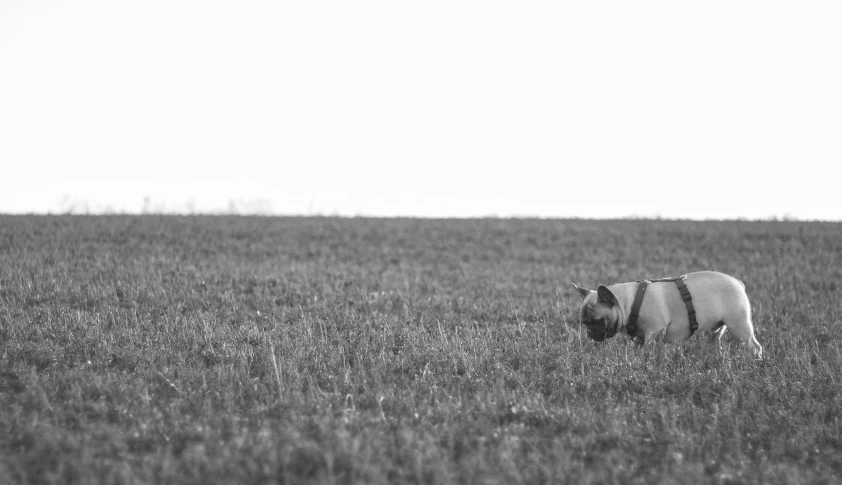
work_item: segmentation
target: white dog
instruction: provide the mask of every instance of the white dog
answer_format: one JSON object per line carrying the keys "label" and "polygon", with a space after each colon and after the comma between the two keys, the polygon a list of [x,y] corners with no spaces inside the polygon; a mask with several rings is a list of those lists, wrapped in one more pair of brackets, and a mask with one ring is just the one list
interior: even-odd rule
{"label": "white dog", "polygon": [[762,348],[754,336],[754,331],[750,316],[750,306],[743,283],[734,277],[718,272],[704,271],[691,273],[681,277],[599,286],[596,291],[573,285],[582,297],[581,323],[587,327],[588,336],[593,340],[602,341],[624,330],[634,339],[645,341],[664,331],[664,342],[685,340],[698,330],[719,339],[726,329],[740,341],[746,343],[756,356],[762,357]]}

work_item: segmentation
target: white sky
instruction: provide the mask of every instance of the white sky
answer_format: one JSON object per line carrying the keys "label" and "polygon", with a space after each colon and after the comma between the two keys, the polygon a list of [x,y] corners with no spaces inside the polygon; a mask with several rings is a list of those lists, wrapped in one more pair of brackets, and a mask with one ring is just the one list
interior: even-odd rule
{"label": "white sky", "polygon": [[233,199],[238,209],[294,214],[457,216],[512,215],[604,217],[651,216],[700,218],[788,216],[842,220],[842,27],[842,1],[457,1],[356,1],[0,0],[0,212],[52,212],[70,209],[141,211],[144,205],[155,210],[225,210]]}

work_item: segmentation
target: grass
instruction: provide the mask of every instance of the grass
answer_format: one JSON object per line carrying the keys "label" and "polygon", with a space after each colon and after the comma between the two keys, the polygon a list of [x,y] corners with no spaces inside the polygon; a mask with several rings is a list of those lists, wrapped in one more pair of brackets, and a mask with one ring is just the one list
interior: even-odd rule
{"label": "grass", "polygon": [[[708,483],[839,483],[842,478],[842,303],[842,225],[833,223],[538,220],[452,220],[134,216],[0,216],[0,483]],[[578,328],[578,295],[566,285],[570,280],[588,286],[702,270],[720,270],[744,280],[753,306],[753,319],[767,358],[757,362],[740,345],[715,346],[697,338],[680,344],[635,346],[619,336],[599,345],[588,340]]]}

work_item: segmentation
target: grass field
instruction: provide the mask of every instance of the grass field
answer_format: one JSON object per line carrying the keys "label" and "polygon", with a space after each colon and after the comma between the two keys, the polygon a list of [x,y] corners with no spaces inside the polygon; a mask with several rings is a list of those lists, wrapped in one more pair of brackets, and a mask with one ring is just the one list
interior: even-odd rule
{"label": "grass field", "polygon": [[[287,483],[687,483],[841,483],[842,469],[842,225],[833,223],[538,220],[451,220],[133,216],[0,217],[0,483]],[[694,339],[680,344],[635,346],[620,335],[600,345],[588,340],[578,326],[579,297],[567,282],[589,286],[703,270],[723,271],[744,280],[753,306],[753,321],[766,358],[757,362],[742,346]]]}

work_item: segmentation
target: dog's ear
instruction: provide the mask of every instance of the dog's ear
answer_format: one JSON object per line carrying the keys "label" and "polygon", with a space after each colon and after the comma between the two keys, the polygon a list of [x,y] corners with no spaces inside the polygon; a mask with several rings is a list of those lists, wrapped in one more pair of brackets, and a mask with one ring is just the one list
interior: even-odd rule
{"label": "dog's ear", "polygon": [[587,297],[592,290],[590,290],[586,288],[580,287],[573,283],[570,283],[578,292],[581,296],[583,299]]}
{"label": "dog's ear", "polygon": [[612,305],[616,304],[617,302],[616,296],[614,295],[612,291],[605,286],[600,285],[597,290],[597,301],[601,303],[606,303]]}

